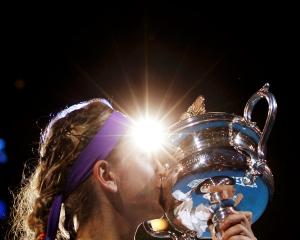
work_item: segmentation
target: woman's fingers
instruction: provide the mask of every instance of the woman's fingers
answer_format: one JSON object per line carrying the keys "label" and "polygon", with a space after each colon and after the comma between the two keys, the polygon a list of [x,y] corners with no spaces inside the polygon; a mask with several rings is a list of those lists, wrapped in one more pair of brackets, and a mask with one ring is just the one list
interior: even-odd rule
{"label": "woman's fingers", "polygon": [[252,212],[246,211],[241,211],[238,213],[244,214],[248,220],[249,223],[252,224]]}
{"label": "woman's fingers", "polygon": [[227,240],[245,240],[243,239],[252,240],[256,240],[251,228],[251,224],[250,222],[252,219],[252,214],[249,212],[236,212],[232,214],[225,218],[224,222],[220,224],[220,226],[222,233],[222,239]]}
{"label": "woman's fingers", "polygon": [[250,224],[248,219],[244,213],[238,212],[236,213],[234,213],[225,218],[225,219],[220,225],[221,230],[225,232],[228,228],[232,226],[240,223],[247,227],[250,227]]}
{"label": "woman's fingers", "polygon": [[240,235],[245,236],[249,236],[250,234],[249,235],[249,230],[242,224],[237,224],[229,228],[224,232],[223,231],[222,238],[222,239],[226,240],[231,238],[231,237]]}
{"label": "woman's fingers", "polygon": [[234,236],[228,239],[229,240],[249,240],[249,238],[248,237],[239,235],[240,236]]}

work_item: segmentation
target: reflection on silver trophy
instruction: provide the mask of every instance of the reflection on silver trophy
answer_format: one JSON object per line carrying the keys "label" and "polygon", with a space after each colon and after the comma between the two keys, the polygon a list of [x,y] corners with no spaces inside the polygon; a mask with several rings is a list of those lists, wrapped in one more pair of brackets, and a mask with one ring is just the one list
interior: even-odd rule
{"label": "reflection on silver trophy", "polygon": [[[267,164],[266,157],[266,144],[275,119],[277,107],[275,98],[269,91],[269,84],[266,84],[249,99],[245,107],[243,117],[222,112],[205,112],[204,97],[199,97],[196,101],[182,117],[180,121],[170,128],[170,140],[176,162],[175,166],[169,166],[167,178],[163,181],[162,196],[162,202],[165,212],[165,217],[170,227],[158,230],[154,228],[150,221],[144,223],[144,229],[153,236],[161,238],[182,239],[209,239],[213,233],[217,239],[221,239],[221,234],[219,230],[219,224],[230,214],[234,211],[249,211],[253,213],[252,219],[253,223],[262,215],[273,194],[274,188],[273,176]],[[266,122],[262,132],[250,118],[254,107],[260,99],[266,99],[269,107]]]}

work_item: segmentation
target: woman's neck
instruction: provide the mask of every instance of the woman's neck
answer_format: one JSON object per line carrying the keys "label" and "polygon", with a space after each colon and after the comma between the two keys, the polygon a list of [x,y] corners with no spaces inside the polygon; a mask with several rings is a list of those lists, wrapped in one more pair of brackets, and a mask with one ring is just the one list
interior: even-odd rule
{"label": "woman's neck", "polygon": [[105,205],[107,206],[102,206],[98,213],[93,214],[86,224],[79,226],[77,237],[78,240],[99,240],[103,239],[118,240],[134,240],[135,230],[130,225],[130,221],[123,216],[118,213],[110,204]]}

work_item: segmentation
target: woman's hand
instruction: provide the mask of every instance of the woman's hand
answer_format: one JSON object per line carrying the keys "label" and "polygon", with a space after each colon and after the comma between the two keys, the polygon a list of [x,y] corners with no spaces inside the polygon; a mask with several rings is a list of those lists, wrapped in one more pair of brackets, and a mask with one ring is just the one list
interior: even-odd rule
{"label": "woman's hand", "polygon": [[252,213],[250,212],[233,212],[235,213],[231,214],[227,217],[225,219],[220,225],[222,240],[257,240],[257,239],[254,235],[251,228],[252,217]]}

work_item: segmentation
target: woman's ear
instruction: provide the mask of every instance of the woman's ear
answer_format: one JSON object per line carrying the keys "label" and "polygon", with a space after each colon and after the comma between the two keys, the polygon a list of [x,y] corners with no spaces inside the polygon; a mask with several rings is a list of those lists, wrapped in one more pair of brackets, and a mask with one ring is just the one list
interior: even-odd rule
{"label": "woman's ear", "polygon": [[118,188],[117,185],[117,181],[115,173],[111,170],[111,166],[107,161],[103,160],[99,160],[94,164],[93,169],[93,174],[98,183],[100,183],[101,187],[110,192],[117,192]]}

